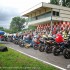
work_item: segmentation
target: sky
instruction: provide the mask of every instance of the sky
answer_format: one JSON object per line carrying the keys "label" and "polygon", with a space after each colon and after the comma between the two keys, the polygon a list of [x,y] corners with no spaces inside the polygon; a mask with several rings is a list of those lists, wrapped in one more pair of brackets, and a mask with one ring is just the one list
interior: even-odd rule
{"label": "sky", "polygon": [[10,25],[12,18],[16,16],[21,16],[22,13],[32,7],[35,6],[35,5],[40,3],[41,2],[46,2],[47,3],[51,1],[49,0],[0,0],[0,27],[3,27],[8,29]]}

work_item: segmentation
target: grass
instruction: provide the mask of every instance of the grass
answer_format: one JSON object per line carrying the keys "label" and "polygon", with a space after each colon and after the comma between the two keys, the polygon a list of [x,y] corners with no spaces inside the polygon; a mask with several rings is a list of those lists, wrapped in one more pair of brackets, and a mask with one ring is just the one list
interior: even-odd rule
{"label": "grass", "polygon": [[[8,47],[8,51],[6,52],[0,52],[0,70],[58,70],[58,69],[52,66],[46,64],[34,59],[20,53],[9,48]],[[0,45],[1,47],[1,43]]]}

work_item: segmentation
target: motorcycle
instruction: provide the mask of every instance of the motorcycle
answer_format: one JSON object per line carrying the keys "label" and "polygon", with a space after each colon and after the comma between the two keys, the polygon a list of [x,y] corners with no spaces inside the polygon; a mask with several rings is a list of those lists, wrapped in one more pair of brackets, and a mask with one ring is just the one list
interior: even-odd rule
{"label": "motorcycle", "polygon": [[19,45],[20,38],[15,38],[15,40],[13,42],[14,44]]}
{"label": "motorcycle", "polygon": [[69,59],[70,59],[70,37],[67,42],[64,46],[65,46],[65,50],[64,48],[63,53],[64,58]]}
{"label": "motorcycle", "polygon": [[61,51],[62,53],[64,49],[64,43],[63,42],[61,43],[55,43],[55,44],[52,51],[55,56],[56,56],[60,55]]}
{"label": "motorcycle", "polygon": [[34,44],[33,46],[34,50],[38,50],[39,46],[39,44]]}
{"label": "motorcycle", "polygon": [[45,43],[46,39],[41,39],[43,40],[40,40],[39,50],[40,52],[44,52],[45,50],[46,43],[45,45]]}
{"label": "motorcycle", "polygon": [[19,45],[20,47],[24,47],[24,42],[21,38],[19,41]]}
{"label": "motorcycle", "polygon": [[52,51],[54,40],[53,38],[45,38],[43,42],[41,42],[41,44],[39,48],[39,51],[44,52],[45,51],[47,53],[51,53]]}
{"label": "motorcycle", "polygon": [[54,39],[51,40],[47,41],[46,40],[46,45],[45,52],[47,53],[51,53],[53,48],[54,42],[55,44]]}
{"label": "motorcycle", "polygon": [[64,47],[64,39],[60,33],[59,33],[57,34],[56,35],[55,40],[55,44],[53,50],[52,51],[55,56],[58,56],[62,51],[63,53]]}
{"label": "motorcycle", "polygon": [[53,49],[53,54],[56,56],[58,56],[61,52],[66,59],[70,59],[70,40],[69,39],[61,43],[56,43]]}

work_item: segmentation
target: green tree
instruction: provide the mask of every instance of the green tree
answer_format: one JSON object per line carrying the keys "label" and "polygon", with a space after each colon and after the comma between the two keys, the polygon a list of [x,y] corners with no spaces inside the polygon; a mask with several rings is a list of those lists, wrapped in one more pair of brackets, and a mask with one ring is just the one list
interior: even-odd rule
{"label": "green tree", "polygon": [[4,31],[7,33],[12,33],[10,29],[6,29],[5,27]]}
{"label": "green tree", "polygon": [[0,30],[4,31],[4,28],[2,27],[0,27]]}
{"label": "green tree", "polygon": [[69,7],[70,7],[70,0],[62,0],[62,6]]}
{"label": "green tree", "polygon": [[13,19],[12,17],[12,20],[10,24],[10,29],[14,34],[14,32],[18,32],[22,30],[23,26],[23,25],[25,22],[25,18],[18,17],[14,17]]}
{"label": "green tree", "polygon": [[70,0],[50,0],[50,1],[51,4],[60,5],[59,1],[60,2],[61,1],[62,6],[66,7],[70,7]]}
{"label": "green tree", "polygon": [[59,1],[61,0],[50,0],[51,5],[52,4],[59,5]]}
{"label": "green tree", "polygon": [[34,26],[30,26],[29,25],[28,30],[34,30],[38,27]]}

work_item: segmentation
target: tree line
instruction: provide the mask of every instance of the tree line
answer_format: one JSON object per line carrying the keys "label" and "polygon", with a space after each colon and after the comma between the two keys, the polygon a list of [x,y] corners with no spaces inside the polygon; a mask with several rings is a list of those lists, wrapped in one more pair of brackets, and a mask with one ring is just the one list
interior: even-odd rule
{"label": "tree line", "polygon": [[50,4],[60,5],[65,7],[69,7],[70,9],[70,0],[50,0]]}

